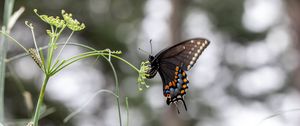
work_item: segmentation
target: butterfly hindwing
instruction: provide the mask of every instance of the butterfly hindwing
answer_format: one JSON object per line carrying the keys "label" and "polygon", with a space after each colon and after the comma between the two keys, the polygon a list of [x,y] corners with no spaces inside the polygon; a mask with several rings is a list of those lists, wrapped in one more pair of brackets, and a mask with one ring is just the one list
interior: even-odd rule
{"label": "butterfly hindwing", "polygon": [[[179,66],[175,66],[171,71],[170,67],[162,67],[163,70],[159,70],[159,75],[160,73],[163,83],[163,92],[164,96],[167,98],[167,104],[169,104],[176,101],[181,100],[184,102],[183,99],[183,97],[186,93],[188,86],[189,81],[188,81],[186,72],[181,68]],[[164,68],[166,69],[163,69]]]}

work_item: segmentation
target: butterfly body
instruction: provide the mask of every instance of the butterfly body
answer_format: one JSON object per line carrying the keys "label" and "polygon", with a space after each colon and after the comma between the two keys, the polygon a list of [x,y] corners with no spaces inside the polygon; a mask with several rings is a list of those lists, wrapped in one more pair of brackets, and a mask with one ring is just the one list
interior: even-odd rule
{"label": "butterfly body", "polygon": [[184,96],[187,92],[188,86],[189,80],[188,82],[186,71],[190,70],[196,62],[198,58],[206,47],[211,43],[207,39],[201,38],[193,38],[195,39],[190,39],[182,42],[170,47],[163,50],[154,56],[150,55],[148,60],[151,64],[151,69],[147,73],[150,75],[146,78],[153,78],[158,72],[160,75],[163,82],[163,93],[166,98],[166,103],[168,104],[173,103],[178,101],[182,101],[186,110],[187,110],[184,100]]}

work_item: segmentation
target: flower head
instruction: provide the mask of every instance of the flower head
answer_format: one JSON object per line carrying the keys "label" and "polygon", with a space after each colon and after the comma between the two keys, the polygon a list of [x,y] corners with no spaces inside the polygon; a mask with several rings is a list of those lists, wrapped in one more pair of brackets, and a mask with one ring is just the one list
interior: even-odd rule
{"label": "flower head", "polygon": [[150,64],[149,66],[150,62],[148,61],[144,61],[146,62],[141,62],[141,64],[139,72],[138,83],[138,87],[139,91],[141,91],[144,89],[142,88],[143,84],[146,88],[149,88],[150,86],[146,84],[145,79],[147,79],[147,76],[149,76],[147,73],[148,70],[149,72],[150,68]]}
{"label": "flower head", "polygon": [[63,17],[66,22],[67,27],[72,30],[75,31],[79,31],[84,29],[85,28],[85,24],[83,23],[81,23],[75,19],[72,18],[72,14],[70,13],[66,13],[63,9],[62,12],[61,11]]}
{"label": "flower head", "polygon": [[64,20],[60,19],[57,15],[56,17],[45,15],[40,15],[37,13],[37,9],[34,9],[34,11],[38,16],[40,19],[47,23],[51,25],[53,25],[58,28],[66,27],[64,26],[66,25]]}

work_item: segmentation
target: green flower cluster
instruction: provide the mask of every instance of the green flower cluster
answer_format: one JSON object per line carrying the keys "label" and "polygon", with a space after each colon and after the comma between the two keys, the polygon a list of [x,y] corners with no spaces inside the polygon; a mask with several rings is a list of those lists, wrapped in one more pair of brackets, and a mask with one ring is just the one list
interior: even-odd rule
{"label": "green flower cluster", "polygon": [[147,88],[151,87],[150,86],[146,84],[145,80],[148,78],[146,77],[150,75],[146,73],[150,70],[150,62],[148,61],[144,61],[146,62],[141,62],[141,64],[139,72],[138,83],[138,87],[139,91],[142,91],[143,90],[142,85],[143,85]]}
{"label": "green flower cluster", "polygon": [[37,15],[41,18],[40,19],[49,24],[54,26],[58,28],[62,28],[66,26],[66,24],[65,20],[60,19],[60,17],[56,16],[56,17],[45,15],[40,15],[37,13],[37,9],[34,9],[34,11],[36,14]]}
{"label": "green flower cluster", "polygon": [[[52,26],[55,26],[57,28],[62,28],[62,29],[66,27],[66,26],[73,31],[79,31],[84,29],[85,28],[85,24],[83,23],[81,23],[75,19],[72,18],[72,14],[70,13],[66,13],[63,9],[61,12],[63,19],[60,19],[60,17],[56,16],[57,17],[45,15],[41,15],[37,13],[37,9],[34,9],[34,13],[35,11],[36,15],[38,15],[40,19],[49,24]],[[52,31],[47,31],[48,35],[52,35],[54,34],[50,32]]]}
{"label": "green flower cluster", "polygon": [[78,22],[77,20],[72,18],[72,14],[70,13],[68,14],[67,12],[66,14],[64,10],[61,11],[63,17],[66,22],[67,27],[70,29],[74,31],[79,31],[84,29],[85,28],[85,24],[83,23]]}

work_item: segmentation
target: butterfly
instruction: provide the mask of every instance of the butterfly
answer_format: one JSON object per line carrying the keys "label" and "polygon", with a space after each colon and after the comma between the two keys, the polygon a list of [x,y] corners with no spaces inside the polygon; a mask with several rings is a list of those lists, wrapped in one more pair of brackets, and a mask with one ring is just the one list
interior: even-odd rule
{"label": "butterfly", "polygon": [[[199,57],[207,46],[209,45],[210,41],[206,39],[202,38],[193,38],[195,39],[190,39],[179,43],[175,45],[165,49],[161,51],[157,54],[155,56],[149,55],[149,60],[151,68],[147,73],[148,74],[147,78],[150,79],[154,77],[157,73],[159,73],[163,83],[163,94],[166,98],[167,106],[178,101],[182,101],[186,111],[187,109],[184,99],[184,97],[187,91],[189,80],[188,82],[186,71],[190,70],[194,65]],[[179,114],[178,107],[177,109]]]}

